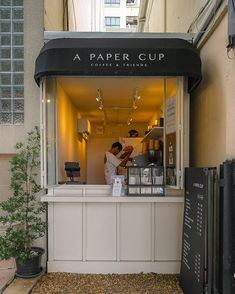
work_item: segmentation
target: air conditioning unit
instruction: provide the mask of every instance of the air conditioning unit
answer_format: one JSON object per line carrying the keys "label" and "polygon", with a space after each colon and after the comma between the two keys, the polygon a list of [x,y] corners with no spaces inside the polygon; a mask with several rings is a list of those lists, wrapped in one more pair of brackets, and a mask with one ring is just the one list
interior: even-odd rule
{"label": "air conditioning unit", "polygon": [[78,133],[82,135],[84,139],[88,140],[88,137],[91,132],[91,128],[89,120],[85,118],[82,118],[78,119],[77,123]]}

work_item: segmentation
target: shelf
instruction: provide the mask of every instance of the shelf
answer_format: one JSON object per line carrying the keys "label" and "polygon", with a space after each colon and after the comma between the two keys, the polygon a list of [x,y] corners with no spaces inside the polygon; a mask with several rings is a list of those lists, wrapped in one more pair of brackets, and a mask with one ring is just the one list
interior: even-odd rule
{"label": "shelf", "polygon": [[163,137],[164,127],[154,127],[154,128],[150,130],[148,134],[145,136],[141,142],[141,143],[146,142],[151,139],[157,139]]}

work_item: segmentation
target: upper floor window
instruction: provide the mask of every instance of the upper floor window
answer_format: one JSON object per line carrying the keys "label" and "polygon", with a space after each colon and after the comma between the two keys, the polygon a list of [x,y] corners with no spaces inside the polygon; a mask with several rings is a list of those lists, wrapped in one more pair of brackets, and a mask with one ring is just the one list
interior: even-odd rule
{"label": "upper floor window", "polygon": [[24,124],[24,9],[23,0],[0,0],[0,45],[1,43],[0,52],[0,124]]}
{"label": "upper floor window", "polygon": [[105,17],[105,26],[108,27],[120,27],[120,17]]}
{"label": "upper floor window", "polygon": [[137,0],[126,0],[126,6],[133,6],[137,5]]}
{"label": "upper floor window", "polygon": [[137,16],[127,16],[126,19],[126,27],[128,28],[132,28],[137,26]]}
{"label": "upper floor window", "polygon": [[104,3],[107,5],[120,5],[120,0],[104,0]]}

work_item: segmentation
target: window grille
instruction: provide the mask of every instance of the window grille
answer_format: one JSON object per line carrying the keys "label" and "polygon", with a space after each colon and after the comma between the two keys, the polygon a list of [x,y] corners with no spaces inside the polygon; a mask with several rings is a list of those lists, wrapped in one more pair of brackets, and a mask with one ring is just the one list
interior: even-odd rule
{"label": "window grille", "polygon": [[106,0],[104,1],[105,5],[120,5],[120,0]]}

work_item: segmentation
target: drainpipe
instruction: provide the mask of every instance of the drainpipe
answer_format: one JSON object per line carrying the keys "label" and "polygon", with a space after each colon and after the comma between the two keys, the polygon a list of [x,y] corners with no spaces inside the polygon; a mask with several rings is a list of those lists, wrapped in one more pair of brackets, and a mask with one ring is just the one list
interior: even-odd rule
{"label": "drainpipe", "polygon": [[[196,46],[197,45],[207,28],[215,16],[216,13],[223,1],[224,0],[215,0],[212,7],[210,8],[208,13],[203,20],[199,30],[195,35],[193,42]],[[211,4],[213,2],[207,1],[200,14],[204,11],[207,7],[207,6]],[[194,20],[193,25],[197,22],[197,20],[200,15],[197,18],[197,19]],[[188,31],[188,32],[192,31],[192,30],[191,26]]]}
{"label": "drainpipe", "polygon": [[146,19],[146,13],[149,2],[149,0],[142,0],[140,4],[140,8],[138,18],[139,22],[138,20],[138,32],[143,32],[144,27]]}

